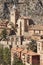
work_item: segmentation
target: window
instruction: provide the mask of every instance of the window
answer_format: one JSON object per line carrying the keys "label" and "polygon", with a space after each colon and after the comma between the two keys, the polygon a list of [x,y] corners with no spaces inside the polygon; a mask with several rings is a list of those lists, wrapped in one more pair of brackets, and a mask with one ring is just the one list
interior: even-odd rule
{"label": "window", "polygon": [[40,50],[40,42],[38,45],[38,49]]}
{"label": "window", "polygon": [[21,36],[21,44],[22,46],[22,41],[25,39],[23,38],[25,37]]}
{"label": "window", "polygon": [[22,35],[22,23],[20,21],[20,35]]}
{"label": "window", "polygon": [[39,30],[38,32],[36,29],[35,34],[39,34]]}
{"label": "window", "polygon": [[24,27],[24,31],[27,32],[28,32],[28,27],[27,22],[28,22],[25,18]]}
{"label": "window", "polygon": [[43,49],[43,42],[42,44],[42,51]]}
{"label": "window", "polygon": [[34,21],[31,19],[29,19],[29,25],[35,25]]}
{"label": "window", "polygon": [[43,36],[41,36],[41,39],[43,39]]}

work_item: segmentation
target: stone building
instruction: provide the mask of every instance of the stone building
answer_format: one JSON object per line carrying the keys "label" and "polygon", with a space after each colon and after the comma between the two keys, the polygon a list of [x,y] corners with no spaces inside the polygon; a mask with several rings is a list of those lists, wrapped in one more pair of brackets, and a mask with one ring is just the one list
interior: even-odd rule
{"label": "stone building", "polygon": [[14,56],[14,54],[17,54],[18,58],[20,58],[24,64],[29,65],[34,65],[32,64],[36,65],[34,64],[39,65],[40,65],[40,54],[34,52],[30,50],[28,51],[27,49],[17,48],[12,48],[12,52],[11,50],[12,54],[11,52],[12,57],[11,58],[11,62],[13,62]]}
{"label": "stone building", "polygon": [[40,55],[40,65],[43,65],[43,40],[38,40],[37,43],[37,53],[41,54]]}
{"label": "stone building", "polygon": [[[15,25],[17,30],[16,35],[16,39],[15,43],[12,44],[15,44],[16,43],[16,47],[25,48],[26,48],[26,44],[29,44],[30,40],[33,39],[37,41],[37,53],[39,53],[40,57],[40,65],[43,65],[43,57],[42,59],[43,55],[43,52],[42,47],[43,49],[43,45],[42,41],[39,40],[43,40],[43,25],[39,24],[37,26],[33,20],[32,20],[30,16],[29,17],[27,16],[23,16],[15,17],[19,15],[18,14],[16,7],[15,9],[15,4],[13,9],[11,10],[14,10],[10,12],[12,13],[10,16],[11,20],[10,18],[11,21],[14,25],[14,27]],[[13,49],[14,47],[15,45],[13,45]],[[16,15],[16,13],[17,13],[17,14]]]}

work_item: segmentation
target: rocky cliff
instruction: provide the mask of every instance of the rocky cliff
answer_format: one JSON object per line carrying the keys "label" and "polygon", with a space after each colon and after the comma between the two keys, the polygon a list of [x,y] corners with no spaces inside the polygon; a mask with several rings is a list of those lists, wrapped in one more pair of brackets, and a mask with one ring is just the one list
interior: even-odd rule
{"label": "rocky cliff", "polygon": [[31,16],[31,18],[32,18],[34,22],[39,23],[43,23],[43,0],[0,0],[0,18],[3,19],[4,18],[5,20],[5,18],[9,19],[10,17],[9,18],[11,7],[15,4],[21,16],[22,15],[27,16]]}

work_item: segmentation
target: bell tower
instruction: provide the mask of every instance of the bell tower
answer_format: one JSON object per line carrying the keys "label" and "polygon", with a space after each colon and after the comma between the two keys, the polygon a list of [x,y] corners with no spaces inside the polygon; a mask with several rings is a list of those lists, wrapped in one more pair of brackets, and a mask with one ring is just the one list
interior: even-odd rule
{"label": "bell tower", "polygon": [[17,22],[19,16],[18,15],[17,7],[14,5],[11,10],[10,13],[10,23],[11,21],[14,25],[15,26],[16,26],[16,22]]}

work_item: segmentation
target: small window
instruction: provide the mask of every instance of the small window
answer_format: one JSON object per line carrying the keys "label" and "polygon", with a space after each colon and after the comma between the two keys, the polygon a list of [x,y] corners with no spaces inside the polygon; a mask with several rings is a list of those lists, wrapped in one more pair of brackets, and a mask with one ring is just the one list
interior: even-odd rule
{"label": "small window", "polygon": [[29,25],[35,25],[34,21],[31,19],[29,19]]}
{"label": "small window", "polygon": [[25,39],[23,38],[25,37],[21,36],[21,44],[22,46],[22,41]]}
{"label": "small window", "polygon": [[28,32],[28,26],[27,22],[28,22],[25,18],[24,27],[24,31],[27,32]]}
{"label": "small window", "polygon": [[42,44],[42,51],[43,49],[43,42]]}
{"label": "small window", "polygon": [[41,39],[43,39],[43,36],[41,36]]}
{"label": "small window", "polygon": [[39,30],[38,32],[36,29],[35,34],[39,34]]}

